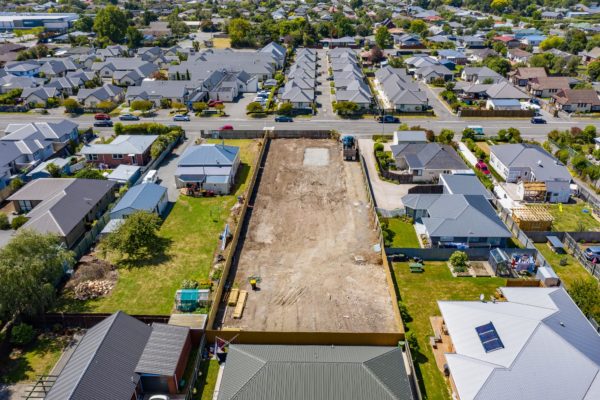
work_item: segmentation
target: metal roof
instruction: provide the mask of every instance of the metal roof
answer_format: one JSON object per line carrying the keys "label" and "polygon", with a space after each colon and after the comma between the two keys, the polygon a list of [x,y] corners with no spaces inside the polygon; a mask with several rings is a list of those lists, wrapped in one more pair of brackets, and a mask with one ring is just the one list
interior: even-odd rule
{"label": "metal roof", "polygon": [[239,147],[220,144],[201,144],[203,145],[192,146],[188,147],[181,156],[177,167],[200,166],[232,166],[239,154]]}
{"label": "metal roof", "polygon": [[189,334],[189,327],[184,327],[158,323],[152,323],[152,331],[139,361],[134,371],[140,374],[152,374],[170,376],[174,375],[184,347]]}
{"label": "metal roof", "polygon": [[490,200],[493,198],[491,194],[481,183],[478,178],[474,175],[448,174],[440,174],[440,179],[439,181],[450,194],[477,195],[481,195]]}
{"label": "metal roof", "polygon": [[142,154],[147,151],[158,137],[158,135],[119,135],[110,144],[96,144],[84,145],[81,151],[81,154]]}
{"label": "metal roof", "polygon": [[230,345],[217,400],[247,400],[254,399],[267,400],[271,399],[302,400],[314,399],[345,400],[363,399],[378,400],[383,399],[412,400],[413,398],[401,350],[394,347],[340,346],[243,345]]}
{"label": "metal roof", "polygon": [[528,144],[518,143],[520,144],[512,144],[496,145],[490,146],[490,153],[494,156],[503,164],[509,168],[529,168],[535,176],[535,181],[571,181],[571,175],[565,166],[539,146]]}
{"label": "metal roof", "polygon": [[119,311],[104,320],[89,330],[78,345],[46,397],[46,400],[130,400],[135,390],[138,378],[134,371],[135,367],[150,336],[152,328],[138,320],[124,313]]}
{"label": "metal roof", "polygon": [[168,190],[164,187],[153,183],[146,183],[144,184],[136,185],[129,189],[111,211],[112,214],[129,209],[139,211],[145,211],[152,212],[160,202]]}

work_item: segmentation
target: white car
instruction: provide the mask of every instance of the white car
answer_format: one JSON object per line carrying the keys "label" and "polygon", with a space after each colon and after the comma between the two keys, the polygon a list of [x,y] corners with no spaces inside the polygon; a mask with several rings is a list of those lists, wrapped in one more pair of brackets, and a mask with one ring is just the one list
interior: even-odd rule
{"label": "white car", "polygon": [[169,396],[165,395],[153,395],[147,400],[170,400]]}

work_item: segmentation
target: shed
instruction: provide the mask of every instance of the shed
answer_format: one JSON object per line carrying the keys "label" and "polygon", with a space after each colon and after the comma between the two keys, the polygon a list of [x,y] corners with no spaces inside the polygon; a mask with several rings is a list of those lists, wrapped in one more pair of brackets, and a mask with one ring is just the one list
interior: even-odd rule
{"label": "shed", "polygon": [[70,159],[60,158],[53,158],[55,159],[48,160],[41,163],[35,168],[26,175],[28,179],[48,178],[52,177],[50,173],[47,169],[49,164],[53,164],[58,167],[61,173],[70,174]]}
{"label": "shed", "polygon": [[208,306],[210,303],[210,289],[181,289],[177,290],[175,298],[177,310],[187,312],[195,311],[194,310],[199,307]]}
{"label": "shed", "polygon": [[510,260],[508,256],[502,249],[498,248],[493,248],[489,253],[489,257],[488,261],[497,276],[510,276],[511,274],[510,270],[511,264]]}
{"label": "shed", "polygon": [[138,166],[122,164],[118,166],[107,176],[108,180],[114,181],[121,185],[127,185],[131,186],[138,180],[141,174],[141,168]]}
{"label": "shed", "polygon": [[151,334],[134,371],[140,375],[140,384],[144,393],[169,393],[174,394],[178,393],[180,386],[184,386],[186,382],[181,382],[188,360],[191,348],[190,328],[153,322]]}
{"label": "shed", "polygon": [[189,327],[193,346],[196,347],[200,344],[200,341],[205,329],[207,321],[207,314],[195,313],[177,313],[171,315],[168,323],[171,325]]}
{"label": "shed", "polygon": [[557,236],[547,236],[547,245],[556,253],[560,254],[564,254],[565,250],[564,245]]}
{"label": "shed", "polygon": [[552,268],[548,267],[539,267],[536,273],[536,279],[538,279],[547,287],[552,287],[560,285],[560,280]]}
{"label": "shed", "polygon": [[162,215],[168,204],[167,191],[165,187],[152,183],[145,183],[133,187],[127,191],[121,199],[110,212],[110,219],[117,219],[124,218],[138,211],[144,211],[157,214]]}
{"label": "shed", "polygon": [[522,230],[527,231],[550,231],[552,226],[553,218],[552,216],[546,208],[538,206],[532,207],[518,207],[513,209],[512,216],[513,219]]}

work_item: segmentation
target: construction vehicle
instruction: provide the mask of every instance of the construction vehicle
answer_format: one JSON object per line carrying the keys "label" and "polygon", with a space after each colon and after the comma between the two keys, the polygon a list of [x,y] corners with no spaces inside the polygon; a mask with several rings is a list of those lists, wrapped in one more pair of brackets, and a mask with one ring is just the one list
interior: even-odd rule
{"label": "construction vehicle", "polygon": [[358,143],[357,139],[353,136],[348,135],[342,137],[342,142],[343,156],[344,160],[349,161],[358,161]]}

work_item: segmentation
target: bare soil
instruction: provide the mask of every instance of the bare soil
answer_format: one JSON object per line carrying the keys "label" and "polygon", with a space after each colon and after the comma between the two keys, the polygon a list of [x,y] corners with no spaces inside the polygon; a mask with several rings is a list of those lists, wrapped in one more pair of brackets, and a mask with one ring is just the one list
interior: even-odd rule
{"label": "bare soil", "polygon": [[[279,139],[272,141],[260,187],[239,258],[234,286],[249,292],[248,299],[241,319],[232,319],[233,307],[227,309],[222,327],[234,327],[252,331],[339,332],[398,332],[381,256],[372,249],[377,242],[359,163],[342,161],[340,145],[336,141],[309,139]],[[254,275],[260,276],[259,290],[252,291],[247,278]],[[329,154],[323,157],[324,148]]]}

